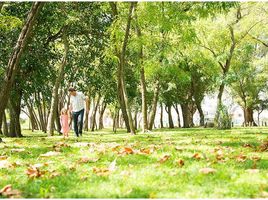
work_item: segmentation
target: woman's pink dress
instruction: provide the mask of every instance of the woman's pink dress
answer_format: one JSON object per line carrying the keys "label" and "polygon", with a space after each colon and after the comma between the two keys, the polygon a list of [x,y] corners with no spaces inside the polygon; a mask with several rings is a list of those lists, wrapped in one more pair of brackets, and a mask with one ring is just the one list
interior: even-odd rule
{"label": "woman's pink dress", "polygon": [[61,132],[64,133],[64,134],[69,132],[69,126],[68,119],[68,115],[62,115],[60,116],[61,128]]}

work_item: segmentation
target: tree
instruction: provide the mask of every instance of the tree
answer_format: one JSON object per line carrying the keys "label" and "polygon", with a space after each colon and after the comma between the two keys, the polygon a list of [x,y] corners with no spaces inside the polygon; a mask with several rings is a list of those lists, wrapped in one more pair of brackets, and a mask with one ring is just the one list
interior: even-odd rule
{"label": "tree", "polygon": [[27,40],[29,36],[30,35],[35,22],[37,16],[42,7],[43,7],[44,3],[38,2],[34,3],[33,3],[31,10],[29,12],[28,16],[17,41],[16,45],[10,58],[7,66],[3,84],[2,83],[0,94],[0,119],[3,119],[4,111],[7,105],[10,94],[14,80],[19,70],[19,62],[23,52],[27,44]]}

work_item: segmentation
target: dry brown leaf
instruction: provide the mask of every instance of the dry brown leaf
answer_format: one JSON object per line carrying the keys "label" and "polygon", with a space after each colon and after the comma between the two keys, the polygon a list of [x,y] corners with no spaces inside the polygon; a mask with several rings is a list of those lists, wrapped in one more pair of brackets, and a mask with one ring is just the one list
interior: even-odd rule
{"label": "dry brown leaf", "polygon": [[0,156],[0,160],[6,160],[8,157],[4,155],[5,156]]}
{"label": "dry brown leaf", "polygon": [[0,190],[0,196],[4,196],[10,198],[21,198],[21,192],[18,190],[14,190],[12,189],[12,185],[10,184],[8,185],[7,185]]}
{"label": "dry brown leaf", "polygon": [[96,162],[100,159],[98,158],[93,158],[85,157],[81,157],[78,162],[81,163],[91,163],[89,162],[94,163]]}
{"label": "dry brown leaf", "polygon": [[246,155],[241,154],[237,156],[236,159],[238,162],[245,162],[247,157]]}
{"label": "dry brown leaf", "polygon": [[163,157],[159,159],[159,162],[162,163],[166,162],[171,156],[169,155],[164,155]]}
{"label": "dry brown leaf", "polygon": [[198,153],[196,153],[191,157],[196,159],[199,160],[203,157]]}
{"label": "dry brown leaf", "polygon": [[94,167],[92,168],[94,173],[99,176],[106,176],[110,174],[110,172],[108,168],[100,168]]}
{"label": "dry brown leaf", "polygon": [[140,149],[139,154],[150,154],[155,150],[151,149],[148,149],[142,148],[144,149]]}
{"label": "dry brown leaf", "polygon": [[248,148],[252,148],[254,146],[250,145],[252,144],[246,143],[242,145],[243,147]]}
{"label": "dry brown leaf", "polygon": [[58,147],[70,147],[70,145],[64,142],[60,142],[58,143],[54,145],[53,144],[53,148]]}
{"label": "dry brown leaf", "polygon": [[26,170],[26,174],[27,174],[29,178],[37,178],[42,176],[46,173],[45,171],[41,171],[40,169],[33,166],[32,166],[28,167],[28,169]]}
{"label": "dry brown leaf", "polygon": [[214,173],[217,171],[215,169],[211,168],[203,168],[199,170],[200,173],[207,174]]}
{"label": "dry brown leaf", "polygon": [[253,174],[258,173],[259,173],[259,169],[247,169],[246,172]]}
{"label": "dry brown leaf", "polygon": [[20,166],[24,165],[23,164],[17,161],[16,161],[12,163],[11,162],[11,166],[14,168]]}
{"label": "dry brown leaf", "polygon": [[124,147],[124,153],[129,154],[133,154],[134,152],[134,150],[132,148],[128,147]]}
{"label": "dry brown leaf", "polygon": [[44,154],[39,155],[42,157],[48,157],[57,156],[61,154],[60,152],[51,151]]}
{"label": "dry brown leaf", "polygon": [[72,145],[75,147],[85,147],[90,146],[90,143],[84,142],[78,142]]}
{"label": "dry brown leaf", "polygon": [[51,178],[56,177],[62,175],[58,172],[54,172],[56,171],[52,172],[49,176]]}
{"label": "dry brown leaf", "polygon": [[26,150],[23,148],[19,149],[11,149],[11,152],[24,152]]}
{"label": "dry brown leaf", "polygon": [[268,150],[268,141],[264,141],[259,147],[259,149],[258,147],[259,151],[263,152]]}
{"label": "dry brown leaf", "polygon": [[260,156],[254,155],[251,157],[251,160],[256,161],[258,161],[262,158]]}
{"label": "dry brown leaf", "polygon": [[180,167],[184,166],[184,161],[181,159],[180,158],[177,162],[177,165]]}

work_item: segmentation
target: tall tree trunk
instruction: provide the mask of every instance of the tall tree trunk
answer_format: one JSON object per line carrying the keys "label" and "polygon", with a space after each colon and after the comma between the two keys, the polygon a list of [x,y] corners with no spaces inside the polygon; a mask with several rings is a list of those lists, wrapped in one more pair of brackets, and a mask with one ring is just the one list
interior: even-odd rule
{"label": "tall tree trunk", "polygon": [[85,117],[84,126],[84,130],[87,131],[89,130],[88,127],[89,122],[88,124],[89,118],[88,120],[90,109],[90,98],[89,98],[85,100],[87,101],[86,102]]}
{"label": "tall tree trunk", "polygon": [[3,134],[6,136],[10,135],[9,134],[8,126],[6,116],[6,114],[4,110],[3,117]]}
{"label": "tall tree trunk", "polygon": [[257,125],[254,120],[253,115],[253,109],[249,107],[245,108],[243,108],[244,112],[244,122],[246,126],[257,126]]}
{"label": "tall tree trunk", "polygon": [[[121,77],[123,76],[120,63],[121,63],[120,57],[121,58],[119,51],[120,51],[115,45],[114,48],[116,55],[119,59],[120,61],[117,67],[117,93],[118,99],[122,113],[122,115],[124,119],[127,130],[127,132],[131,132],[127,111],[126,107],[125,102],[122,85]],[[117,2],[110,2],[110,7],[111,7],[114,19],[115,22],[118,18]],[[112,39],[115,44],[118,41],[115,41],[115,37],[112,38]]]}
{"label": "tall tree trunk", "polygon": [[177,104],[176,104],[173,106],[177,114],[178,126],[180,129],[181,125],[180,118],[180,114],[179,109]]}
{"label": "tall tree trunk", "polygon": [[94,131],[96,127],[96,115],[99,104],[101,97],[98,93],[97,96],[96,104],[93,110],[92,116],[91,131]]}
{"label": "tall tree trunk", "polygon": [[130,129],[131,134],[136,134],[135,129],[133,122],[131,110],[129,103],[126,87],[125,80],[125,57],[127,44],[129,36],[132,14],[134,7],[137,3],[138,2],[131,2],[130,4],[128,17],[127,20],[127,24],[125,32],[124,39],[122,46],[121,52],[119,55],[119,71],[121,71],[120,75],[121,75],[120,79],[122,88],[123,98],[125,102],[126,112],[127,110],[128,121]]}
{"label": "tall tree trunk", "polygon": [[161,102],[160,107],[160,128],[164,128],[163,121],[163,105]]}
{"label": "tall tree trunk", "polygon": [[183,128],[189,128],[190,126],[190,120],[189,122],[190,116],[189,118],[190,114],[189,106],[188,104],[190,103],[183,103],[181,104],[183,119]]}
{"label": "tall tree trunk", "polygon": [[149,126],[149,130],[152,130],[154,124],[155,116],[157,108],[157,105],[159,93],[160,87],[159,82],[157,79],[156,86],[154,92],[153,100],[152,105],[152,110],[150,115]]}
{"label": "tall tree trunk", "polygon": [[4,78],[4,80],[1,87],[0,96],[0,119],[4,118],[3,117],[4,111],[7,105],[13,83],[14,83],[15,76],[16,76],[19,70],[19,62],[22,54],[27,44],[27,40],[32,30],[34,23],[39,12],[44,4],[45,3],[39,2],[34,2],[32,6],[25,23],[22,29],[18,39],[16,45],[10,58],[8,64]]}
{"label": "tall tree trunk", "polygon": [[47,127],[48,134],[49,136],[53,136],[54,134],[54,120],[57,113],[58,97],[59,99],[58,92],[61,81],[64,77],[64,72],[65,66],[67,62],[67,55],[69,50],[69,46],[68,39],[66,33],[66,28],[68,27],[64,27],[62,41],[63,39],[64,49],[64,53],[63,60],[60,67],[58,76],[56,79],[55,84],[53,88],[51,104]]}
{"label": "tall tree trunk", "polygon": [[38,113],[41,126],[41,130],[44,132],[46,131],[45,118],[46,117],[43,110],[43,107],[39,91],[36,96],[35,94],[35,98],[38,103],[37,106]]}
{"label": "tall tree trunk", "polygon": [[196,102],[196,106],[198,110],[200,118],[200,126],[204,126],[204,114],[202,109],[201,102]]}
{"label": "tall tree trunk", "polygon": [[[140,82],[141,88],[142,106],[142,121],[143,119],[142,127],[142,131],[145,132],[148,130],[148,125],[147,108],[147,101],[146,92],[147,94],[146,86],[145,75],[143,63],[143,45],[141,41],[140,42],[139,58],[140,74]],[[138,24],[138,21],[137,12],[135,12],[136,24],[136,30],[138,38],[141,40],[142,35],[141,32],[140,28]]]}
{"label": "tall tree trunk", "polygon": [[170,105],[169,104],[166,108],[166,110],[168,114],[169,128],[174,128],[174,125],[172,117],[172,109],[171,111],[172,106]]}
{"label": "tall tree trunk", "polygon": [[100,106],[99,121],[99,129],[103,129],[104,128],[103,121],[103,117],[107,104],[104,102],[103,101],[101,106]]}

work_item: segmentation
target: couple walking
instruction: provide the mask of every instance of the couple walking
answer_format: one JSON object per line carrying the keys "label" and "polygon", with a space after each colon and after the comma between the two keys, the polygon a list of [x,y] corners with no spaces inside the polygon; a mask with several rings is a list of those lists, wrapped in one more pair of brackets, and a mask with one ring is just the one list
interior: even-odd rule
{"label": "couple walking", "polygon": [[[76,91],[76,89],[74,88],[69,88],[70,100],[70,105],[69,110],[72,115],[73,123],[74,127],[74,131],[77,137],[82,136],[83,123],[84,111],[84,102],[86,101],[88,97],[84,96],[85,95],[81,92]],[[63,109],[61,112],[61,116],[60,119],[62,128],[61,131],[64,135],[64,137],[66,136],[68,137],[69,128],[69,124],[68,119],[69,121],[68,113],[67,109]]]}

